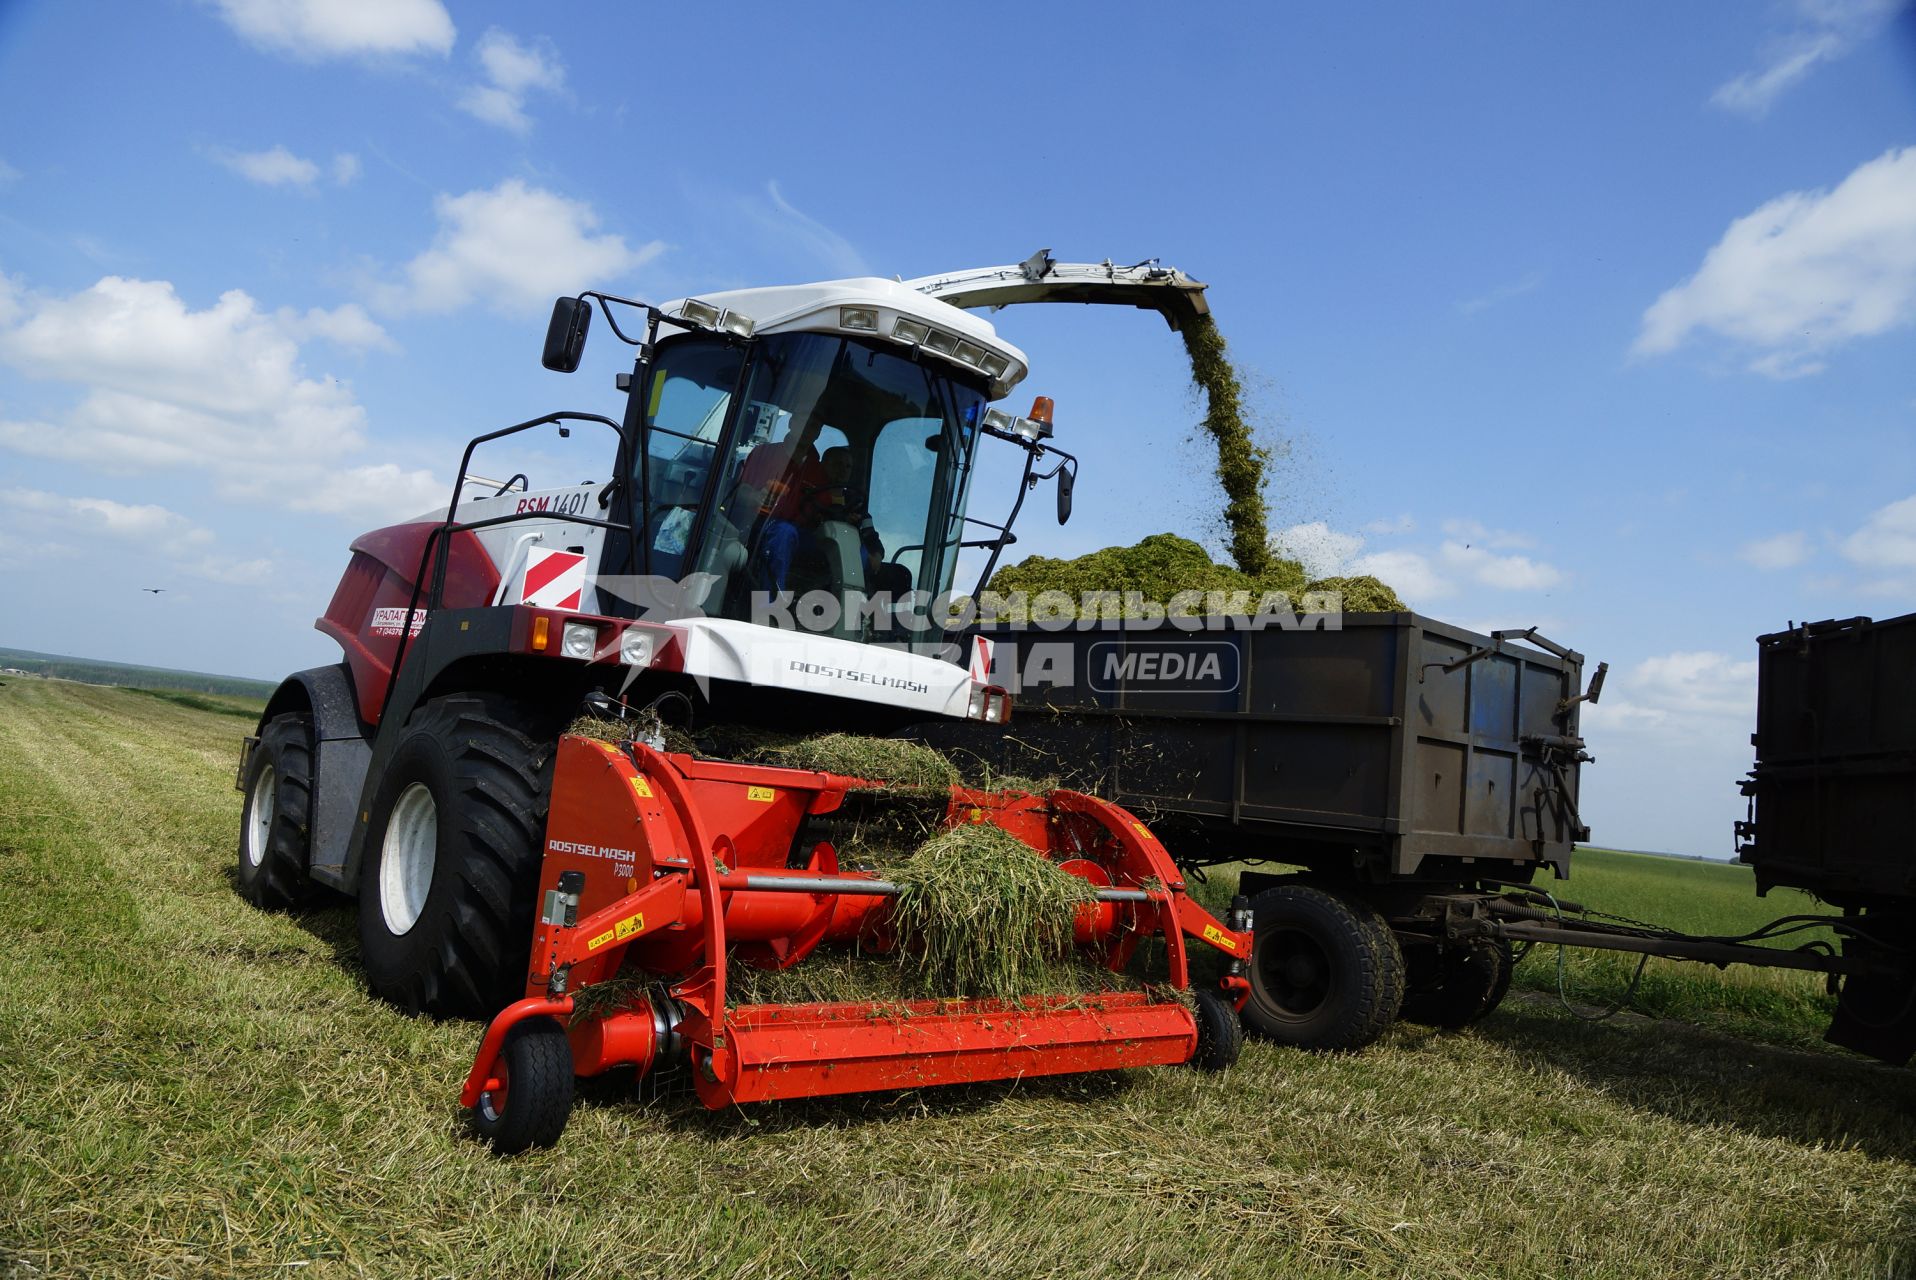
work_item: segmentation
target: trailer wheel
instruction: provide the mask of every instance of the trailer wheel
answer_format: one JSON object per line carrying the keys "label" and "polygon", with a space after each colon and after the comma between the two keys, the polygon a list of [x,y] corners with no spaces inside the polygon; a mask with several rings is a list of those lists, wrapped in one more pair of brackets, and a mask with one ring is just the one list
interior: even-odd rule
{"label": "trailer wheel", "polygon": [[1418,945],[1407,955],[1408,983],[1400,1016],[1406,1021],[1448,1030],[1460,1029],[1485,1017],[1500,1004],[1510,985],[1514,964],[1508,941],[1479,937],[1440,945]]}
{"label": "trailer wheel", "polygon": [[575,1093],[572,1055],[567,1037],[559,1024],[548,1018],[537,1018],[516,1025],[509,1034],[493,1070],[497,1088],[484,1090],[468,1115],[473,1132],[501,1155],[515,1154],[535,1146],[554,1146],[566,1126]]}
{"label": "trailer wheel", "polygon": [[1201,1071],[1215,1072],[1227,1069],[1237,1062],[1242,1045],[1242,1030],[1236,1009],[1219,994],[1209,990],[1194,990],[1194,1010],[1198,1034],[1198,1043],[1190,1064]]}
{"label": "trailer wheel", "polygon": [[509,704],[463,695],[428,702],[407,728],[376,791],[359,874],[358,918],[362,960],[373,991],[412,1013],[487,1018],[524,993],[553,747],[521,731]]}
{"label": "trailer wheel", "polygon": [[1324,890],[1300,884],[1284,884],[1264,891],[1253,900],[1254,940],[1250,998],[1242,1014],[1248,1030],[1277,1042],[1311,1050],[1355,1050],[1375,1040],[1397,1015],[1403,993],[1403,958],[1394,935],[1374,909]]}
{"label": "trailer wheel", "polygon": [[312,723],[310,715],[296,713],[277,716],[266,725],[248,760],[238,851],[237,886],[241,895],[256,907],[272,910],[289,908],[301,901],[307,886],[312,785]]}

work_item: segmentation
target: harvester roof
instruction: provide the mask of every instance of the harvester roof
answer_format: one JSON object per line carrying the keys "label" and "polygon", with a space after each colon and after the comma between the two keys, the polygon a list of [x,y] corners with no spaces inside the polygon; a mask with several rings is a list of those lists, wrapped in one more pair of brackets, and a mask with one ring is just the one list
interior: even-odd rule
{"label": "harvester roof", "polygon": [[667,302],[661,309],[668,321],[690,300],[751,319],[754,333],[824,332],[866,337],[922,349],[928,356],[986,377],[993,400],[1004,396],[1027,374],[1028,362],[1024,352],[998,336],[993,325],[982,317],[927,295],[897,280],[864,277],[811,283],[713,292]]}

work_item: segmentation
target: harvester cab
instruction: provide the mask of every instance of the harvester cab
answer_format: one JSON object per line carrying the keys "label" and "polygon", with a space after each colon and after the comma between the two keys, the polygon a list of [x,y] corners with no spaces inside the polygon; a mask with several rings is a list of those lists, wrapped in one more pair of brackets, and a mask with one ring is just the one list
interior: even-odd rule
{"label": "harvester cab", "polygon": [[[275,693],[241,763],[240,891],[260,906],[290,906],[308,880],[357,896],[362,960],[374,991],[416,1012],[492,1018],[464,1098],[482,1135],[504,1150],[557,1138],[575,1074],[689,1061],[707,1104],[1197,1059],[1215,1067],[1234,1056],[1250,939],[1247,913],[1222,923],[1195,905],[1164,849],[1123,810],[1077,793],[934,792],[934,826],[991,825],[1088,885],[1073,943],[1094,966],[1120,973],[1157,937],[1171,988],[1189,991],[1185,936],[1225,953],[1217,987],[1166,1001],[1135,987],[1045,1003],[957,998],[890,1010],[911,1025],[876,1031],[882,1007],[728,1003],[727,965],[783,970],[828,943],[880,950],[912,946],[886,923],[897,888],[874,866],[843,866],[827,832],[873,784],[862,776],[730,760],[684,743],[700,730],[883,733],[932,716],[1004,722],[1010,697],[991,683],[988,642],[951,643],[949,605],[962,553],[983,552],[985,583],[1029,491],[1055,480],[1059,521],[1068,518],[1077,460],[1052,444],[1050,400],[1019,416],[997,407],[1026,376],[1026,357],[970,309],[1038,301],[1104,302],[1159,309],[1175,327],[1204,312],[1202,285],[1164,267],[1056,264],[1044,252],[1023,264],[911,281],[858,279],[707,294],[658,306],[591,291],[555,303],[542,362],[556,372],[576,372],[595,316],[634,351],[621,417],[555,412],[474,438],[464,450],[448,510],[363,535],[319,627],[343,646],[344,662],[295,674]],[[554,430],[603,433],[612,465],[590,482],[543,489],[524,476],[485,482],[471,471],[476,452],[503,439]],[[1003,525],[966,514],[979,448],[990,439],[1024,450],[1023,479]],[[568,732],[583,705],[629,719],[610,743]],[[636,981],[621,1000],[574,1004],[581,992]]]}

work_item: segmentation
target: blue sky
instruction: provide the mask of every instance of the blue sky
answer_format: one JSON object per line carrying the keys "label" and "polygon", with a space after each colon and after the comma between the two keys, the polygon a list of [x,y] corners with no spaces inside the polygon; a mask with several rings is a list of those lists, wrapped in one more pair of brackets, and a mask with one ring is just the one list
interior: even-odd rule
{"label": "blue sky", "polygon": [[[912,275],[1016,260],[1043,246],[1065,260],[1162,258],[1200,278],[1285,457],[1272,483],[1273,526],[1322,569],[1379,571],[1421,611],[1476,627],[1533,625],[1614,667],[1604,705],[1590,715],[1586,810],[1601,842],[1725,855],[1752,724],[1754,636],[1797,619],[1916,610],[1916,19],[1869,0],[1732,5],[1200,6],[531,6],[408,0],[227,0],[104,6],[9,0],[0,15],[0,645],[268,677],[337,656],[309,624],[329,598],[351,536],[440,496],[468,435],[558,407],[611,411],[615,355],[604,342],[570,381],[537,367],[551,295],[592,286],[646,297],[855,274]],[[1152,315],[1052,306],[1001,312],[999,328],[1033,357],[1024,394],[1055,396],[1060,440],[1085,460],[1072,524],[1027,520],[1020,549],[1066,555],[1166,529],[1209,538],[1214,504],[1179,345]],[[605,469],[584,445],[525,461],[570,481]],[[977,515],[1009,503],[1003,474],[976,490]]]}

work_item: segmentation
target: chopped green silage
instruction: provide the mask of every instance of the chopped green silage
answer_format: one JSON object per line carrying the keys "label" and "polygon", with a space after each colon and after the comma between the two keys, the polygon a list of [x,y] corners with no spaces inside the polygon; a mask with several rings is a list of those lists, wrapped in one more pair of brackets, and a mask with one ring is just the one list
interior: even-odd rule
{"label": "chopped green silage", "polygon": [[1206,315],[1187,322],[1181,332],[1195,382],[1206,394],[1207,410],[1201,426],[1215,443],[1217,454],[1216,475],[1226,497],[1224,516],[1232,557],[1239,571],[1254,578],[1266,574],[1273,558],[1269,547],[1263,486],[1268,450],[1256,444],[1243,417],[1240,379],[1229,358],[1225,340],[1213,321]]}
{"label": "chopped green silage", "polygon": [[767,763],[845,775],[908,790],[943,792],[961,781],[957,769],[942,753],[920,743],[896,739],[868,737],[846,733],[829,733],[769,747],[760,756]]}
{"label": "chopped green silage", "polygon": [[[1087,596],[1114,592],[1118,598],[1098,609],[1099,616],[1114,618],[1140,615],[1139,605],[1163,607],[1180,593],[1201,592],[1207,597],[1196,613],[1244,613],[1254,611],[1265,594],[1280,591],[1295,604],[1306,587],[1306,575],[1298,561],[1268,557],[1261,572],[1252,575],[1213,561],[1200,544],[1172,533],[1160,533],[1127,547],[1109,547],[1066,561],[1036,555],[996,571],[981,604],[991,605],[990,597],[1024,593],[1027,608],[1006,610],[1012,621],[1026,621],[1031,614],[1048,615],[1047,602],[1038,601],[1039,593],[1060,593],[1075,605]],[[1077,616],[1075,606],[1065,616]]]}
{"label": "chopped green silage", "polygon": [[1303,601],[1307,612],[1383,612],[1406,611],[1409,607],[1392,588],[1373,575],[1324,578],[1310,583],[1305,587]]}
{"label": "chopped green silage", "polygon": [[956,995],[1013,998],[1059,980],[1058,970],[1074,950],[1073,935],[1078,908],[1096,898],[1090,883],[1070,874],[1003,829],[986,823],[953,827],[929,839],[902,864],[885,872],[900,888],[889,918],[904,955],[926,989]]}

